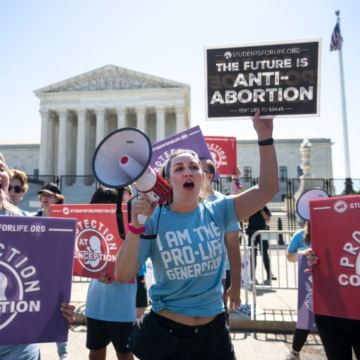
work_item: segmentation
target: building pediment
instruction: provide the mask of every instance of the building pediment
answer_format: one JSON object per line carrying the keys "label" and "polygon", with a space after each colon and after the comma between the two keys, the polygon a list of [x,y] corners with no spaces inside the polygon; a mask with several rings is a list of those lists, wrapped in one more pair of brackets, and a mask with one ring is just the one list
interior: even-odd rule
{"label": "building pediment", "polygon": [[98,91],[120,90],[139,89],[151,89],[174,88],[189,88],[189,85],[157,77],[134,71],[111,65],[108,65],[103,67],[74,77],[48,86],[34,91],[36,95],[51,93],[87,92]]}

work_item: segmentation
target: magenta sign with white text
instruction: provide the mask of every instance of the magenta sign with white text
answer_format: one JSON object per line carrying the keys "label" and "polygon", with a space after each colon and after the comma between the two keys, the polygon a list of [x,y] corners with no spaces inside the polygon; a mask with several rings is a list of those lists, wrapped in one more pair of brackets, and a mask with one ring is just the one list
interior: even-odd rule
{"label": "magenta sign with white text", "polygon": [[68,331],[68,323],[60,311],[61,304],[70,302],[76,225],[76,219],[57,219],[37,217],[9,216],[0,216],[0,345],[22,344],[48,342],[58,342],[67,341]]}

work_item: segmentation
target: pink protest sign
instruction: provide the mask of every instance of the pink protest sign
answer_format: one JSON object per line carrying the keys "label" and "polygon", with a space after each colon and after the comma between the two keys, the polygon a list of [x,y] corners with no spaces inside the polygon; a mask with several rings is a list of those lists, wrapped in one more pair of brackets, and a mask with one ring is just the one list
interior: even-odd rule
{"label": "pink protest sign", "polygon": [[360,289],[360,196],[356,195],[310,201],[310,214],[312,247],[319,259],[318,264],[313,269],[314,314],[318,314],[351,319],[360,320],[360,309],[359,305]]}

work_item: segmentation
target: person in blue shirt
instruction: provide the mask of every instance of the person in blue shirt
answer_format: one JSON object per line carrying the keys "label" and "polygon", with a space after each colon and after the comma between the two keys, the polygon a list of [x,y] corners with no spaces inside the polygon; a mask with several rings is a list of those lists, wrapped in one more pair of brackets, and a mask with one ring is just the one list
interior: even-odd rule
{"label": "person in blue shirt", "polygon": [[[0,345],[0,359],[5,360],[40,360],[40,351],[39,344],[17,344],[15,345]],[[22,212],[14,205],[9,200],[8,192],[9,190],[9,172],[4,157],[0,153],[0,215],[17,216],[23,216]],[[69,328],[71,328],[70,323],[74,323],[75,306],[71,304],[62,304],[61,310],[64,316],[69,322]]]}
{"label": "person in blue shirt", "polygon": [[[220,199],[212,202],[203,200],[206,194],[206,179],[201,169],[201,164],[196,154],[188,150],[178,150],[172,153],[162,169],[162,175],[171,187],[171,196],[166,206],[159,208],[156,202],[152,204],[144,194],[133,204],[131,213],[132,221],[129,225],[129,232],[116,260],[115,273],[116,279],[121,283],[125,283],[135,275],[148,257],[152,259],[155,281],[148,292],[152,302],[152,311],[144,316],[136,325],[130,337],[130,348],[139,359],[158,360],[191,359],[224,360],[236,359],[224,313],[224,305],[222,299],[222,278],[224,263],[224,235],[228,227],[251,215],[273,198],[279,190],[276,154],[272,138],[273,123],[271,119],[260,119],[260,111],[258,110],[253,121],[259,140],[260,168],[259,184],[248,190],[233,197]],[[138,214],[144,214],[148,219],[145,225],[138,223]],[[155,235],[155,240],[140,239],[140,233]]]}
{"label": "person in blue shirt", "polygon": [[[110,281],[106,273],[102,273],[98,280],[91,279],[88,291],[86,303],[85,314],[87,318],[87,336],[86,347],[90,350],[89,359],[98,360],[106,360],[106,347],[111,342],[113,343],[118,360],[133,360],[133,355],[128,345],[128,340],[133,324],[136,319],[135,312],[135,302],[137,285],[128,283],[121,284]],[[117,190],[107,188],[100,186],[93,195],[90,204],[99,204],[103,203],[116,204],[118,194]]]}
{"label": "person in blue shirt", "polygon": [[[305,250],[310,248],[311,241],[310,240],[310,222],[306,221],[303,229],[296,232],[291,239],[287,251],[287,258],[289,262],[298,262],[298,254],[305,254]],[[300,352],[306,341],[310,330],[300,329],[296,328],[293,339],[293,344],[289,354],[286,356],[286,360],[293,360],[300,359]]]}

